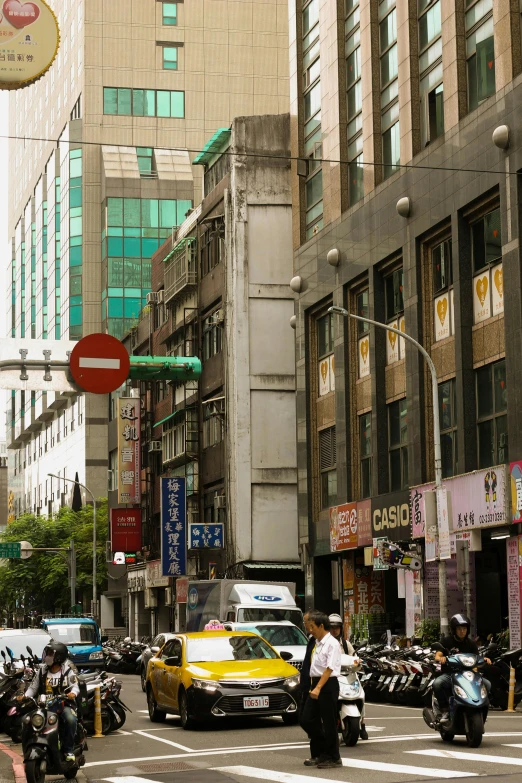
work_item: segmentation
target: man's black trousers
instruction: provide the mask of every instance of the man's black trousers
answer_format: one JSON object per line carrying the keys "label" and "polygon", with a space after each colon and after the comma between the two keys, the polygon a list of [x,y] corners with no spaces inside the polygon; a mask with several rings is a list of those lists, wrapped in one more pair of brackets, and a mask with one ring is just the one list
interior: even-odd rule
{"label": "man's black trousers", "polygon": [[[312,758],[339,760],[338,714],[339,683],[337,677],[330,677],[320,692],[319,699],[312,699],[309,693],[300,715],[300,725],[307,734],[310,740],[310,753]],[[319,678],[312,678],[311,685],[312,691],[319,681]]]}

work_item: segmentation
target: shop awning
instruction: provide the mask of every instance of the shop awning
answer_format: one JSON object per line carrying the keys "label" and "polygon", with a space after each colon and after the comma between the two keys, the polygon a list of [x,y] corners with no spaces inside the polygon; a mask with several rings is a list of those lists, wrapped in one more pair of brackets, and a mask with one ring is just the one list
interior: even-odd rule
{"label": "shop awning", "polygon": [[231,135],[231,128],[219,128],[195,158],[192,165],[208,165],[214,156],[220,153],[224,150],[230,139]]}
{"label": "shop awning", "polygon": [[163,419],[158,422],[154,424],[153,428],[157,427],[172,419],[184,409],[180,409],[180,410],[175,411]]}
{"label": "shop awning", "polygon": [[268,569],[291,570],[302,570],[301,565],[296,563],[254,563],[245,563],[241,564],[246,568],[257,569]]}

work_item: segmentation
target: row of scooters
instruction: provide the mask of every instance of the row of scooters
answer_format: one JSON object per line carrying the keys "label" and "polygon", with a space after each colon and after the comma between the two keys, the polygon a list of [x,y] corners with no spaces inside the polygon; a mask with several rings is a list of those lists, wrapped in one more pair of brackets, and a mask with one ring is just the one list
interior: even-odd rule
{"label": "row of scooters", "polygon": [[143,652],[147,646],[147,641],[144,636],[140,641],[132,641],[130,637],[124,639],[118,638],[103,642],[103,651],[106,670],[111,673],[122,674],[139,674],[141,670],[141,662]]}
{"label": "row of scooters", "polygon": [[[27,656],[21,655],[18,660],[9,648],[0,652],[3,659],[3,669],[0,673],[0,730],[10,735],[14,742],[21,742],[23,717],[35,710],[34,700],[28,698],[18,702],[17,696],[23,695],[32,680],[40,662],[31,649],[27,647]],[[101,705],[102,731],[105,735],[122,728],[126,720],[126,712],[130,711],[120,697],[122,683],[105,672],[98,673],[79,673],[78,677],[80,690],[80,696],[78,700],[78,709],[81,720],[87,734],[94,733],[94,696],[96,687],[100,687]]]}
{"label": "row of scooters", "polygon": [[[356,650],[363,667],[359,677],[369,701],[393,703],[422,707],[431,704],[431,686],[433,681],[441,672],[434,659],[434,655],[430,648],[419,644],[405,648],[393,644],[363,644]],[[492,644],[480,649],[481,655],[489,659],[492,664],[484,664],[481,668],[482,675],[490,681],[492,686],[489,699],[491,707],[502,710],[507,710],[510,672],[510,663],[515,669],[515,707],[522,699],[522,649],[508,651],[497,644]]]}

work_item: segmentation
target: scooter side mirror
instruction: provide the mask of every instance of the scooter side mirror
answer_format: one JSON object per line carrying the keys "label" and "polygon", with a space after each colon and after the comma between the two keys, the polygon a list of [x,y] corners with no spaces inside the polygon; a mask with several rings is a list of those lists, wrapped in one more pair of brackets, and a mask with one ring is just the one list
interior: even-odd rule
{"label": "scooter side mirror", "polygon": [[289,661],[293,658],[293,654],[289,651],[284,650],[280,652],[280,656],[283,660],[288,662]]}
{"label": "scooter side mirror", "polygon": [[31,647],[27,645],[26,648],[26,649],[31,657],[34,658],[34,655]]}

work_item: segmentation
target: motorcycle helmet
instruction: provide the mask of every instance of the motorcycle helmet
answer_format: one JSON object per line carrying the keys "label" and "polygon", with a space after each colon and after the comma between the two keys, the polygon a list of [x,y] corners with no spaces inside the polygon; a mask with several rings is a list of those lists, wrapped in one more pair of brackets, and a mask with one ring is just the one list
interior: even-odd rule
{"label": "motorcycle helmet", "polygon": [[52,640],[45,648],[43,652],[43,658],[48,656],[53,658],[53,664],[63,664],[67,660],[68,656],[68,648],[63,643]]}
{"label": "motorcycle helmet", "polygon": [[132,641],[131,636],[130,638],[129,636],[125,638],[124,641],[125,644],[129,644],[133,642]]}
{"label": "motorcycle helmet", "polygon": [[329,616],[329,621],[330,625],[338,625],[342,627],[343,625],[343,621],[340,615],[335,613]]}
{"label": "motorcycle helmet", "polygon": [[455,634],[457,627],[466,627],[469,635],[470,629],[470,621],[468,617],[462,614],[457,614],[452,616],[449,622],[450,627],[452,635],[456,635]]}

